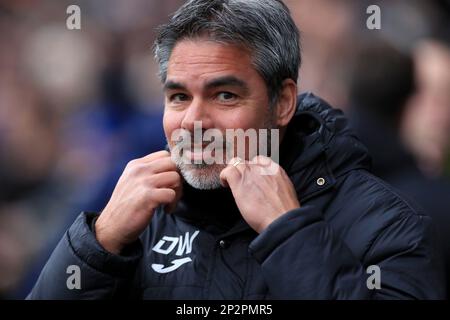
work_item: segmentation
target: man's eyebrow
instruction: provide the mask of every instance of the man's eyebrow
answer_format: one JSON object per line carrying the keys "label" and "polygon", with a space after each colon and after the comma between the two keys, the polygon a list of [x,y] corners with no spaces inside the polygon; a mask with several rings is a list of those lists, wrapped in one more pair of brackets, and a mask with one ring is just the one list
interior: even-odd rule
{"label": "man's eyebrow", "polygon": [[186,90],[186,88],[184,84],[177,82],[169,80],[165,82],[163,89],[164,91],[171,90]]}
{"label": "man's eyebrow", "polygon": [[246,82],[233,76],[223,76],[225,77],[220,77],[212,80],[206,83],[205,87],[206,89],[210,89],[219,87],[224,86],[230,86],[239,87],[244,90],[247,91],[249,90],[248,86]]}
{"label": "man's eyebrow", "polygon": [[[223,86],[231,86],[238,87],[242,89],[246,92],[250,89],[249,88],[246,82],[233,76],[226,76],[222,77],[216,78],[206,83],[205,88],[207,90]],[[182,83],[170,80],[167,80],[163,87],[164,91],[171,90],[186,90],[186,86]]]}

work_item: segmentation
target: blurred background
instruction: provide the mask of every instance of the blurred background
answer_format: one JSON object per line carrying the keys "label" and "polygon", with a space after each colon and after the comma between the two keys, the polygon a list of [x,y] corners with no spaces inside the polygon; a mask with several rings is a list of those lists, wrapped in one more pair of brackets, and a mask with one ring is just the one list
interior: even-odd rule
{"label": "blurred background", "polygon": [[[93,0],[89,1],[41,0],[0,0],[0,299],[22,299],[29,292],[46,260],[66,229],[81,211],[102,211],[126,163],[130,160],[164,148],[165,140],[162,129],[163,98],[151,49],[158,25],[167,21],[168,16],[182,4],[183,0]],[[373,156],[373,171],[421,206],[435,221],[443,253],[449,264],[450,242],[450,1],[400,0],[285,0],[302,33],[303,64],[300,71],[299,92],[311,91],[347,113],[360,137]],[[67,7],[73,3],[81,7],[81,30],[66,29]],[[369,30],[366,26],[368,6],[374,4],[381,8],[381,30]]]}

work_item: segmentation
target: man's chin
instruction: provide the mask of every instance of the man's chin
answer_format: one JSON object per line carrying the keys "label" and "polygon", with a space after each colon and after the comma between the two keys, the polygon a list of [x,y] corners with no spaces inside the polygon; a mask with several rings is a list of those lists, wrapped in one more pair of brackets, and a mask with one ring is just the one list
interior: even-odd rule
{"label": "man's chin", "polygon": [[218,189],[222,187],[220,180],[220,172],[227,166],[221,165],[183,165],[180,169],[182,175],[185,181],[191,186],[196,189],[203,190],[209,190]]}

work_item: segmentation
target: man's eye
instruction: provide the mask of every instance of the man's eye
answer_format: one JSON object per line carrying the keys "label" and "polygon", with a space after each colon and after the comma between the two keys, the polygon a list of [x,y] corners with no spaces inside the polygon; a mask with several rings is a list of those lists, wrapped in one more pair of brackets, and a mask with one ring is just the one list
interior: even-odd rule
{"label": "man's eye", "polygon": [[170,96],[169,99],[172,102],[178,103],[181,102],[186,101],[188,100],[188,96],[185,94],[181,93],[177,93]]}
{"label": "man's eye", "polygon": [[217,96],[220,101],[223,102],[233,102],[237,97],[238,96],[234,94],[229,92],[220,92]]}

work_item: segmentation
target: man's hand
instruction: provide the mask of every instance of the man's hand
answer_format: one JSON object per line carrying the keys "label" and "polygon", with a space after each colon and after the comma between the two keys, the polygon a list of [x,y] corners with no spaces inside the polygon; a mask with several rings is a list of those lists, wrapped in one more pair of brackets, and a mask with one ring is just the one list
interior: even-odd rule
{"label": "man's hand", "polygon": [[123,247],[135,241],[148,225],[156,208],[160,205],[165,204],[173,208],[181,195],[181,177],[177,171],[176,166],[171,159],[169,151],[160,151],[138,159],[130,161],[123,172],[107,205],[95,223],[96,237],[100,244],[107,250],[118,255]]}
{"label": "man's hand", "polygon": [[257,156],[250,162],[245,162],[237,158],[232,159],[227,167],[221,171],[220,177],[223,185],[230,187],[237,205],[243,217],[254,230],[260,233],[271,223],[276,219],[285,213],[300,206],[293,184],[283,169],[269,158],[261,156]]}

